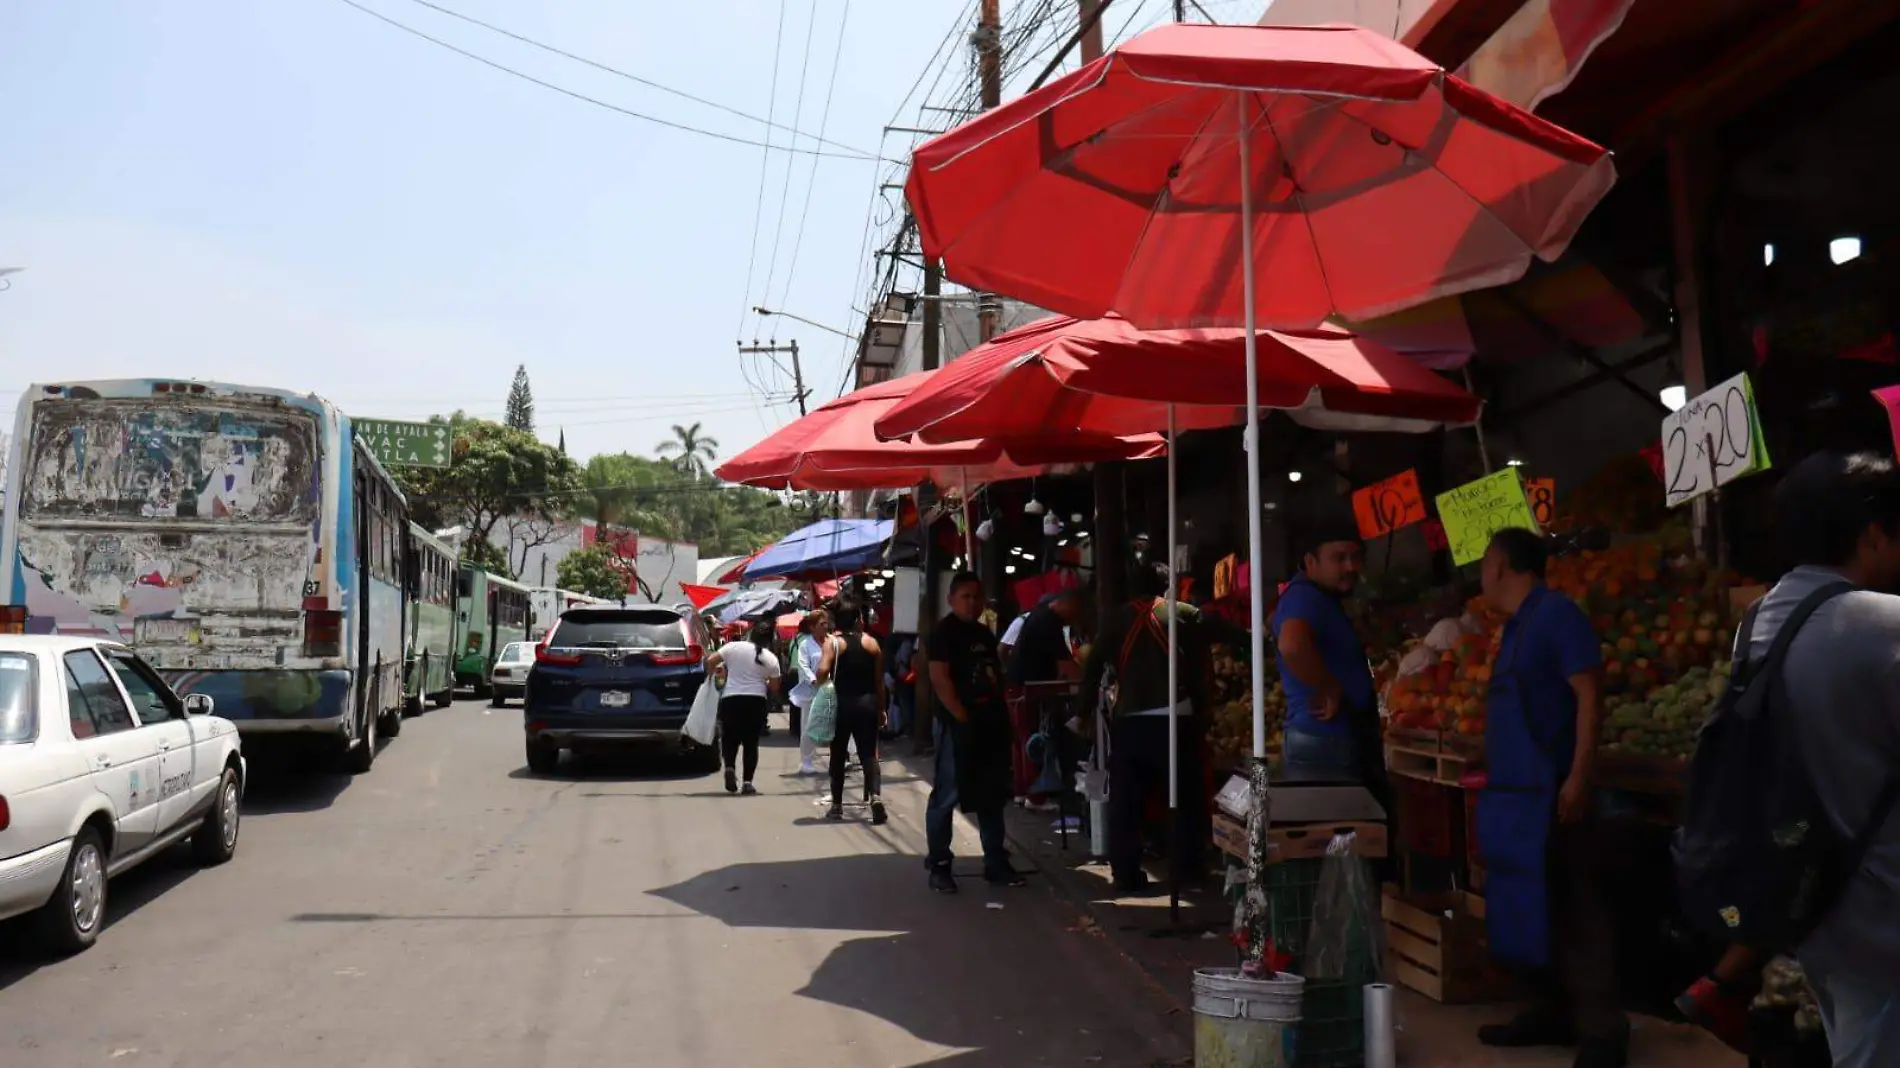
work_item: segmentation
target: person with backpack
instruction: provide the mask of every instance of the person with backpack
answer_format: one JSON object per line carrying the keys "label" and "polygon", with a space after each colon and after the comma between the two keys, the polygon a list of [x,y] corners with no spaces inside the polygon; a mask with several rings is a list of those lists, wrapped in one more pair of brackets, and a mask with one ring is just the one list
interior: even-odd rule
{"label": "person with backpack", "polygon": [[1201,825],[1205,813],[1198,713],[1206,711],[1212,660],[1197,608],[1176,602],[1179,660],[1176,693],[1168,691],[1169,628],[1166,597],[1169,576],[1165,564],[1148,563],[1135,569],[1134,599],[1116,610],[1092,648],[1084,670],[1080,708],[1094,710],[1111,669],[1114,677],[1108,736],[1109,798],[1109,849],[1113,886],[1117,894],[1139,894],[1151,886],[1142,865],[1144,816],[1149,793],[1168,782],[1170,710],[1178,733],[1174,771],[1180,791],[1171,834],[1176,836],[1175,860],[1179,866],[1170,876],[1178,883],[1205,869],[1200,850],[1209,833]]}
{"label": "person with backpack", "polygon": [[1600,697],[1601,652],[1598,637],[1581,607],[1544,583],[1548,546],[1541,534],[1509,527],[1494,534],[1480,563],[1483,595],[1506,618],[1487,696],[1483,762],[1486,779],[1476,802],[1475,829],[1486,873],[1487,934],[1492,958],[1523,970],[1533,982],[1534,1002],[1508,1023],[1480,1028],[1479,1041],[1492,1047],[1578,1046],[1575,1068],[1622,1068],[1628,1061],[1629,1024],[1617,982],[1613,922],[1602,880],[1600,836],[1592,810],[1593,770],[1603,713]]}
{"label": "person with backpack", "polygon": [[1900,840],[1894,809],[1900,790],[1900,598],[1888,592],[1900,586],[1900,474],[1891,462],[1870,454],[1821,453],[1798,463],[1775,489],[1774,508],[1793,569],[1747,612],[1737,632],[1730,683],[1701,734],[1691,764],[1690,788],[1674,850],[1682,908],[1699,928],[1732,944],[1717,972],[1685,994],[1686,1008],[1705,1021],[1772,954],[1793,952],[1813,989],[1836,1068],[1900,1065]]}

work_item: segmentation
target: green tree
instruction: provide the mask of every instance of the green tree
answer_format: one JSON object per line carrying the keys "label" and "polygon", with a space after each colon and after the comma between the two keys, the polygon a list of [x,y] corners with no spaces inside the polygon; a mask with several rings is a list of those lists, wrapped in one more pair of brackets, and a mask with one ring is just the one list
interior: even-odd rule
{"label": "green tree", "polygon": [[602,541],[567,554],[557,566],[557,580],[561,588],[605,598],[620,598],[626,595],[635,577],[633,563]]}
{"label": "green tree", "polygon": [[426,517],[432,527],[463,526],[471,544],[490,542],[498,524],[510,517],[564,515],[582,490],[578,470],[573,461],[526,431],[490,421],[468,419],[458,412],[446,420],[454,431],[450,465],[445,468],[405,468],[400,477],[417,515]]}
{"label": "green tree", "polygon": [[703,424],[697,422],[689,426],[673,425],[672,430],[674,436],[658,445],[655,449],[661,457],[669,459],[680,472],[694,478],[709,478],[711,470],[711,462],[717,458],[718,440],[701,433]]}
{"label": "green tree", "polygon": [[472,565],[489,572],[513,578],[515,575],[505,550],[486,540],[476,540],[471,538],[464,541],[459,557],[459,563]]}
{"label": "green tree", "polygon": [[505,425],[531,434],[534,429],[534,403],[525,365],[518,365],[507,397],[505,413]]}
{"label": "green tree", "polygon": [[635,529],[657,537],[670,538],[678,536],[677,514],[669,510],[669,499],[680,480],[679,473],[670,464],[626,453],[598,454],[589,459],[580,476],[586,493],[577,499],[575,516],[593,519],[598,528],[617,526]]}

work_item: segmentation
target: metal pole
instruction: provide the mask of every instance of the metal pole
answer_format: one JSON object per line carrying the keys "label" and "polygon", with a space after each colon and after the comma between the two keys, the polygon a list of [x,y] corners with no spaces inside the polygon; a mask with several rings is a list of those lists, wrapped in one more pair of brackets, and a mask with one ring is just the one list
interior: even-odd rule
{"label": "metal pole", "polygon": [[[982,108],[986,111],[1000,107],[1003,76],[1002,34],[1000,0],[981,0],[979,23],[975,39],[978,50]],[[991,294],[982,294],[978,307],[979,341],[987,342],[997,334],[999,322],[999,303]]]}
{"label": "metal pole", "polygon": [[807,401],[809,393],[804,384],[798,342],[794,338],[789,345],[796,393],[795,397],[801,417],[807,415]]}
{"label": "metal pole", "polygon": [[1239,244],[1243,279],[1244,337],[1247,420],[1246,431],[1250,609],[1250,673],[1252,689],[1253,755],[1258,762],[1266,758],[1265,689],[1264,657],[1265,653],[1264,563],[1261,490],[1262,466],[1259,418],[1259,388],[1254,277],[1253,186],[1250,170],[1250,135],[1246,93],[1237,93],[1238,136],[1237,140],[1241,188],[1241,240]]}
{"label": "metal pole", "polygon": [[1179,671],[1177,544],[1177,468],[1176,447],[1178,443],[1174,404],[1169,404],[1167,410],[1167,577],[1166,603],[1168,615],[1168,740],[1169,792],[1168,797],[1170,858],[1170,922],[1178,928],[1181,878],[1180,862],[1182,843],[1180,839],[1178,760],[1179,739],[1178,735]]}

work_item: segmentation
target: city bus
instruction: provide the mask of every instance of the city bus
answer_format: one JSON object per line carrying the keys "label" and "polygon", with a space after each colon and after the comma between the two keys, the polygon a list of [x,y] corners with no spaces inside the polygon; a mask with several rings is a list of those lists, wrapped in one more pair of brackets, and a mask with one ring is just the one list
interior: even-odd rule
{"label": "city bus", "polygon": [[563,612],[572,607],[594,605],[604,606],[616,605],[621,602],[548,586],[530,588],[528,640],[537,641],[544,637]]}
{"label": "city bus", "polygon": [[426,702],[440,709],[452,702],[455,679],[454,651],[455,641],[457,554],[452,547],[412,522],[408,529],[408,587],[404,697],[406,714],[420,713]]}
{"label": "city bus", "polygon": [[167,378],[33,384],[18,405],[0,529],[0,618],[23,616],[28,633],[94,635],[123,641],[160,669],[179,693],[203,693],[252,740],[270,737],[338,751],[354,771],[367,771],[376,757],[376,734],[400,731],[404,616],[402,574],[406,503],[400,489],[355,437],[349,417],[318,396],[277,389]]}
{"label": "city bus", "polygon": [[500,650],[510,642],[527,640],[529,590],[526,586],[468,563],[461,563],[457,570],[455,621],[455,648],[458,652],[455,673],[455,683],[472,687],[476,697],[484,699],[490,696],[489,672]]}

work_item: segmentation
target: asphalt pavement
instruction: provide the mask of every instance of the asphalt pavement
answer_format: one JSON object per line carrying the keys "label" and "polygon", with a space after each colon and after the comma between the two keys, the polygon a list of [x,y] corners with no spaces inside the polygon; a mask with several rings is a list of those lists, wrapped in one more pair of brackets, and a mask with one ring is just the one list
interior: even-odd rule
{"label": "asphalt pavement", "polygon": [[921,863],[925,784],[887,760],[888,826],[822,820],[821,781],[792,776],[797,754],[783,726],[767,739],[755,797],[726,795],[718,778],[655,754],[565,764],[556,777],[533,777],[523,766],[519,711],[465,701],[411,720],[364,777],[255,768],[235,860],[199,871],[181,848],[113,882],[108,925],[95,949],[65,961],[38,958],[20,944],[18,928],[0,924],[0,1065],[380,1068],[627,1065],[696,1068],[761,1065],[837,1068],[1075,1066],[1139,1068],[1182,1062],[1186,1024],[1139,970],[1039,879],[1021,890],[991,890],[980,881],[971,829],[959,826],[961,895],[931,896]]}

